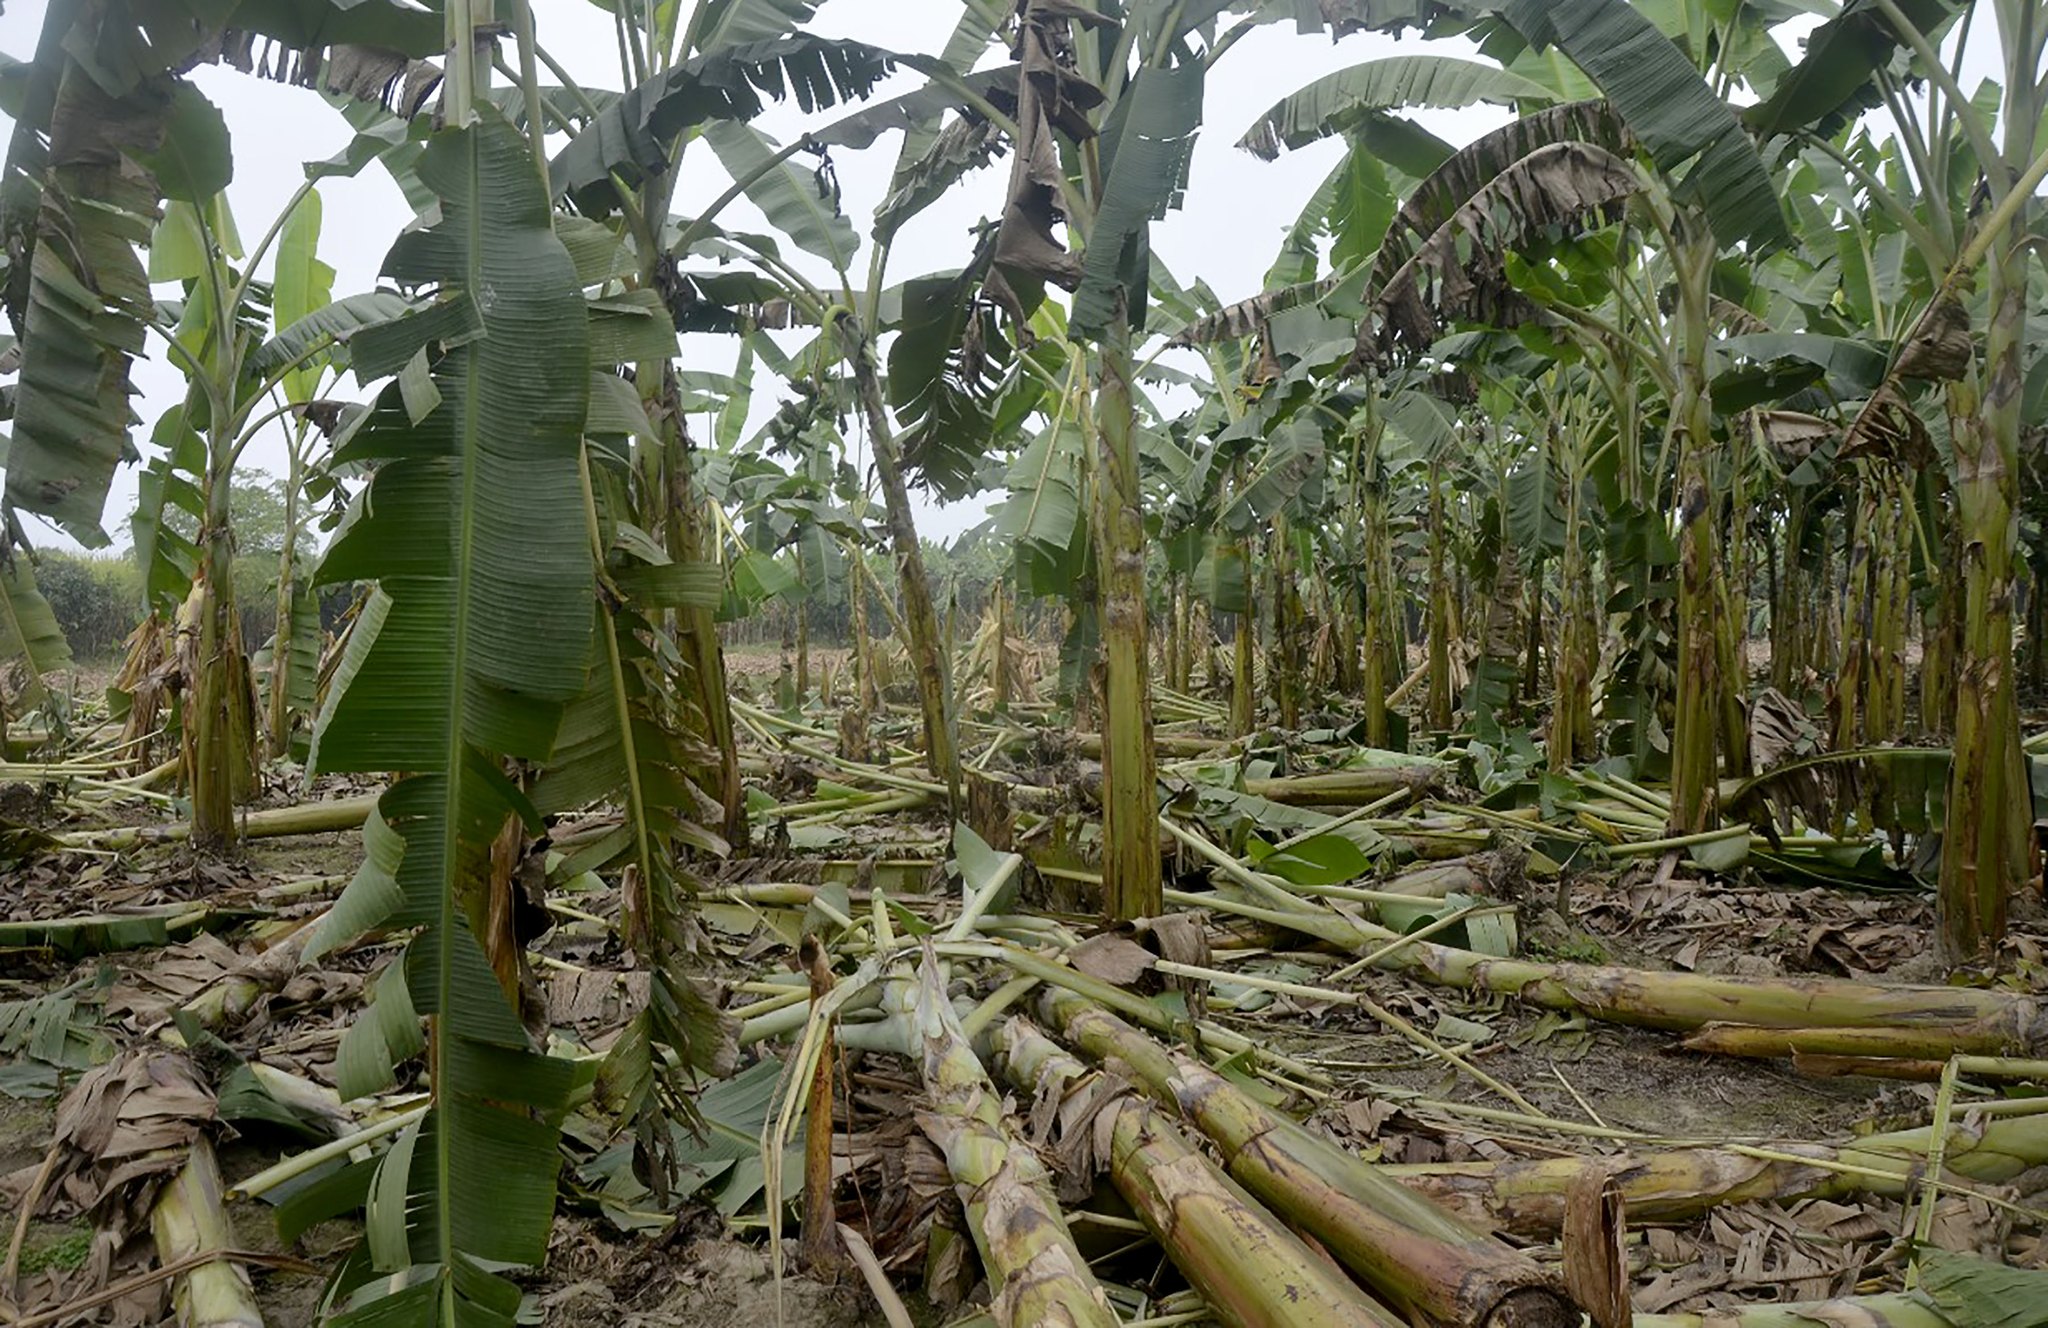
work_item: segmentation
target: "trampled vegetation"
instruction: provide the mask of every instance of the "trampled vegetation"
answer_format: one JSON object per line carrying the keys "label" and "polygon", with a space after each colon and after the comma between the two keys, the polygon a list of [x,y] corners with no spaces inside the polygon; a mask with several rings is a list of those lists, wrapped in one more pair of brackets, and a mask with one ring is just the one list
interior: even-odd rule
{"label": "trampled vegetation", "polygon": [[[0,189],[6,344],[0,545],[0,1167],[12,1176],[0,1312],[8,1323],[599,1323],[1765,1325],[2021,1328],[2048,1322],[2048,1009],[2040,859],[2048,741],[2026,707],[2048,688],[2047,12],[2031,0],[964,0],[935,52],[820,35],[816,0],[540,6],[524,0],[50,0],[35,51],[0,66],[13,132]],[[1176,226],[1208,95],[1261,28],[1307,43],[1371,32],[1413,41],[1277,96],[1236,145],[1261,158],[1341,142],[1255,294],[1232,303],[1152,255],[1153,227]],[[273,218],[231,215],[237,143],[191,74],[210,64],[288,83],[353,134]],[[337,291],[322,182],[383,171],[412,206],[371,291]],[[569,16],[616,30],[617,87],[581,86],[549,46]],[[892,252],[914,216],[971,190],[987,220],[944,256]],[[126,577],[43,544],[109,548],[109,489],[137,468]],[[919,540],[927,498],[987,500],[988,524],[949,551]],[[858,163],[890,174],[872,215],[848,216],[835,180]],[[1415,117],[1482,104],[1501,126],[1458,145]],[[184,394],[135,418],[142,358],[174,365]],[[755,123],[778,102],[805,116],[786,144]],[[678,189],[708,178],[723,193],[686,216]],[[259,489],[252,446],[285,458]]]}

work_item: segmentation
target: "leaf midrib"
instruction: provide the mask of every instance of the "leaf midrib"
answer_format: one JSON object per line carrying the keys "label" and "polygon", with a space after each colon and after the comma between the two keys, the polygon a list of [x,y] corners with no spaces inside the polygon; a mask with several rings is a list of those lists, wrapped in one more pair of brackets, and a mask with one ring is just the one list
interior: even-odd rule
{"label": "leaf midrib", "polygon": [[[454,569],[456,578],[445,767],[442,836],[442,881],[437,892],[441,943],[437,957],[436,990],[439,1028],[432,1044],[434,1104],[441,1114],[435,1133],[437,1247],[442,1261],[445,1306],[453,1317],[455,1254],[453,1205],[449,1198],[452,1181],[452,1114],[446,1102],[448,1041],[454,1035],[452,1016],[454,929],[458,924],[454,902],[459,846],[464,766],[462,757],[468,620],[470,611],[479,385],[474,362],[480,353],[477,341],[455,351],[468,359],[472,371],[464,374],[461,467]],[[465,128],[468,204],[465,225],[464,280],[469,291],[481,288],[483,236],[479,129],[473,124]]]}

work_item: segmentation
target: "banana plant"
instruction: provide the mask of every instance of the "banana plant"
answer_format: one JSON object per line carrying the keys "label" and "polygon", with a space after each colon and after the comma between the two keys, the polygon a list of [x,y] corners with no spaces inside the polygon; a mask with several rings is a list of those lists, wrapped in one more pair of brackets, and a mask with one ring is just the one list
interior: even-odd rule
{"label": "banana plant", "polygon": [[0,208],[0,235],[13,259],[1,297],[20,338],[21,363],[4,500],[18,510],[47,517],[89,548],[108,544],[101,516],[113,472],[134,453],[128,438],[132,361],[143,349],[153,308],[142,258],[163,200],[202,204],[226,184],[231,169],[227,131],[220,115],[181,71],[247,39],[290,44],[302,60],[317,67],[329,51],[367,42],[398,58],[430,54],[441,43],[439,16],[389,0],[320,0],[289,6],[266,0],[222,4],[169,0],[141,15],[113,0],[56,0],[47,8],[36,53],[22,72]]}
{"label": "banana plant", "polygon": [[[1151,278],[1149,224],[1172,208],[1185,184],[1210,67],[1253,26],[1293,16],[1292,7],[1210,0],[1194,4],[1146,3],[1110,15],[1047,0],[1019,0],[1015,7],[1014,73],[1001,104],[980,96],[923,160],[931,169],[902,183],[910,190],[929,190],[932,177],[955,178],[975,163],[985,124],[1008,139],[1013,159],[986,273],[978,279],[982,298],[1008,313],[1013,327],[1030,327],[1050,284],[1073,293],[1061,331],[1080,370],[1074,381],[1080,413],[1051,412],[1080,426],[1093,478],[1089,507],[1094,606],[1104,670],[1104,876],[1111,890],[1105,906],[1118,918],[1146,916],[1161,908],[1145,559],[1145,469],[1133,349],[1145,338]],[[966,430],[953,446],[972,449],[980,437]]]}
{"label": "banana plant", "polygon": [[[2040,120],[2048,99],[2048,27],[2028,5],[1993,3],[2003,77],[1995,106],[1979,105],[1962,90],[1938,49],[1942,27],[1957,6],[1879,0],[1872,13],[1845,15],[1830,26],[1844,42],[1867,33],[1909,52],[1911,73],[1928,80],[1931,109],[1924,128],[1894,81],[1880,77],[1868,102],[1887,107],[1907,148],[1918,199],[1904,198],[1838,151],[1834,156],[1912,240],[1926,274],[1919,315],[1904,331],[1882,377],[1848,432],[1843,451],[1888,454],[1926,434],[1905,391],[1914,379],[1940,382],[1950,450],[1959,583],[1951,587],[1954,743],[1938,907],[1944,952],[1954,961],[1980,958],[2004,936],[2007,898],[2023,879],[2028,810],[2012,676],[2015,543],[2020,447],[2028,407],[2026,325],[2032,274],[2023,239],[2037,208],[2033,196],[2048,172],[2048,144],[2040,141]],[[1953,192],[1958,165],[1980,181],[1991,205],[1979,214]],[[1987,278],[1979,311],[1970,311],[1962,297],[1983,269]],[[1980,317],[1984,327],[1981,360],[1972,330]]]}
{"label": "banana plant", "polygon": [[[718,327],[719,309],[752,302],[759,285],[744,274],[695,272],[681,265],[709,254],[725,259],[741,253],[764,262],[778,287],[794,276],[773,237],[727,237],[712,220],[727,203],[743,194],[763,200],[771,221],[809,252],[851,258],[851,228],[788,163],[797,152],[830,140],[830,129],[778,151],[743,123],[764,109],[764,91],[778,99],[790,88],[807,111],[863,97],[895,66],[890,54],[857,42],[828,40],[798,31],[816,8],[815,0],[702,0],[694,5],[615,6],[624,95],[599,105],[538,45],[534,53],[561,81],[557,125],[572,136],[550,165],[551,188],[561,198],[623,240],[620,282],[626,290],[657,293],[680,328]],[[680,564],[705,561],[717,537],[708,506],[695,475],[694,442],[686,435],[672,344],[638,365],[633,378],[654,434],[634,442],[636,518]],[[698,773],[722,804],[721,831],[728,840],[742,840],[745,827],[735,739],[714,615],[708,606],[675,607],[676,638],[693,685],[699,740],[717,754],[714,765]],[[734,187],[697,218],[671,218],[672,199],[693,145],[702,142],[735,177]],[[874,122],[847,117],[847,142],[869,142],[893,113],[885,109]]]}
{"label": "banana plant", "polygon": [[[308,181],[245,256],[223,197],[216,194],[199,203],[174,200],[156,231],[149,270],[156,280],[181,283],[185,298],[152,324],[172,359],[187,371],[188,395],[158,422],[153,439],[166,450],[146,470],[133,530],[152,610],[175,616],[182,676],[183,770],[192,799],[193,840],[203,847],[224,848],[237,839],[235,808],[251,787],[258,735],[254,682],[243,646],[232,576],[235,546],[230,503],[236,469],[248,445],[269,428],[285,426],[294,463],[287,491],[288,524],[295,527],[307,477],[302,462],[316,418],[333,423],[341,408],[315,399],[321,376],[347,340],[385,338],[382,354],[411,353],[433,333],[409,301],[390,291],[328,301],[324,269],[310,251],[319,198]],[[300,593],[292,573],[296,530],[281,555],[280,628],[273,650],[271,720],[278,752],[289,743],[292,694],[307,706],[317,648],[311,599]],[[258,265],[284,240],[273,282],[257,280]],[[189,540],[174,525],[180,515],[197,529]],[[294,661],[294,617],[303,629]]]}
{"label": "banana plant", "polygon": [[418,173],[440,202],[433,222],[403,235],[385,260],[385,277],[422,295],[424,308],[351,345],[356,373],[367,380],[396,374],[336,456],[375,470],[314,576],[317,584],[375,581],[316,729],[310,761],[317,771],[406,772],[382,797],[366,833],[367,863],[330,915],[320,946],[386,922],[419,929],[368,1015],[363,1046],[392,1056],[418,1044],[413,1016],[426,1015],[431,1108],[380,1161],[370,1186],[365,1246],[337,1283],[335,1322],[512,1323],[520,1293],[495,1270],[543,1260],[558,1161],[554,1143],[575,1072],[569,1062],[540,1054],[516,1012],[515,938],[487,862],[509,823],[538,831],[540,813],[506,762],[548,760],[591,675],[596,571],[583,455],[593,405],[594,359],[621,338],[616,313],[585,301],[571,252],[556,233],[540,161],[511,122],[477,97],[467,7],[457,0],[444,128],[427,144]]}

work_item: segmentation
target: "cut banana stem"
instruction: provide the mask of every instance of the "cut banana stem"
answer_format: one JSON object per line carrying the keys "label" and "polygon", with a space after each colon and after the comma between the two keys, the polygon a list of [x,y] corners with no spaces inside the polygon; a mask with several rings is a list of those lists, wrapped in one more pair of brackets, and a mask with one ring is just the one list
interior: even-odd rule
{"label": "cut banana stem", "polygon": [[[186,1163],[159,1195],[150,1217],[159,1263],[166,1267],[204,1255],[223,1254],[238,1247],[225,1208],[222,1178],[211,1146],[202,1136],[191,1143]],[[246,1270],[223,1256],[199,1263],[172,1279],[172,1301],[180,1328],[262,1328],[263,1320]]]}

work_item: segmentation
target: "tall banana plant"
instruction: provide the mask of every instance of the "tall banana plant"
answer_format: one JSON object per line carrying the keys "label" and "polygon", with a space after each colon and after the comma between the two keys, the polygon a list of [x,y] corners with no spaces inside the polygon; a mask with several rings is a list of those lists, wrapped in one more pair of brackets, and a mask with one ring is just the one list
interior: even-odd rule
{"label": "tall banana plant", "polygon": [[[232,574],[235,552],[230,503],[238,461],[263,430],[283,425],[292,436],[294,463],[286,501],[295,517],[300,475],[296,458],[310,427],[316,374],[338,338],[391,317],[406,306],[397,297],[372,295],[329,308],[324,290],[310,289],[306,278],[314,272],[306,228],[319,207],[310,183],[301,189],[245,258],[223,196],[173,201],[152,245],[150,272],[155,280],[182,282],[185,297],[174,320],[157,323],[171,358],[187,372],[187,398],[158,422],[155,439],[167,449],[149,470],[135,521],[136,542],[151,596],[174,602],[183,698],[183,768],[192,803],[193,842],[203,848],[227,848],[237,837],[235,808],[251,788],[259,737],[254,681],[244,649]],[[272,674],[272,728],[289,731],[292,611],[278,625],[285,672]],[[188,562],[169,556],[179,537],[165,525],[181,509],[197,523]],[[257,282],[256,269],[282,235],[289,241],[272,283]],[[311,661],[300,658],[297,688],[303,704],[310,690]],[[288,538],[283,567],[288,591],[292,540]]]}
{"label": "tall banana plant", "polygon": [[[1211,0],[1193,4],[1142,3],[1119,13],[1098,13],[1050,0],[1016,0],[1012,110],[980,100],[973,109],[1009,139],[1013,163],[982,293],[1025,327],[1052,284],[1073,293],[1061,336],[1087,359],[1074,383],[1084,410],[1063,416],[1079,427],[1092,476],[1089,533],[1105,685],[1103,865],[1109,911],[1121,919],[1149,915],[1161,907],[1147,597],[1144,477],[1134,349],[1146,337],[1151,275],[1149,224],[1174,206],[1185,186],[1210,68],[1250,27],[1282,17],[1279,6]],[[955,177],[972,156],[961,152],[950,172]],[[1054,232],[1062,224],[1073,250]]]}
{"label": "tall banana plant", "polygon": [[[713,275],[698,278],[681,265],[710,248],[727,258],[747,251],[769,263],[777,286],[797,278],[772,240],[737,245],[712,223],[719,210],[743,193],[753,196],[802,249],[826,254],[842,277],[852,249],[850,228],[788,162],[812,137],[778,151],[743,124],[764,109],[762,90],[779,99],[790,88],[806,111],[865,96],[894,65],[889,54],[858,42],[826,40],[797,31],[817,7],[813,0],[703,0],[693,5],[616,8],[625,95],[601,107],[572,83],[542,47],[536,53],[564,82],[565,124],[573,137],[551,164],[551,186],[588,218],[608,221],[625,240],[623,282],[628,289],[656,293],[681,323],[709,312],[733,283]],[[703,562],[716,542],[684,422],[672,343],[636,366],[633,380],[653,433],[634,443],[636,516],[677,562]],[[673,609],[677,643],[692,687],[698,739],[718,755],[699,775],[722,805],[721,832],[730,841],[744,837],[744,807],[721,649],[711,608],[690,603]],[[734,187],[702,215],[687,219],[670,217],[675,191],[693,146],[702,143],[735,176]]]}
{"label": "tall banana plant", "polygon": [[357,373],[398,372],[337,457],[376,468],[350,519],[320,562],[317,584],[375,581],[376,589],[354,629],[316,733],[312,761],[319,771],[402,772],[370,822],[367,860],[316,944],[384,923],[419,929],[369,1017],[395,1031],[424,1014],[432,1107],[384,1157],[372,1184],[364,1259],[354,1262],[337,1323],[512,1323],[520,1295],[495,1269],[542,1262],[554,1198],[555,1140],[574,1068],[535,1049],[496,961],[503,939],[488,888],[490,849],[510,821],[537,831],[540,816],[506,762],[547,760],[590,675],[595,575],[582,457],[592,398],[591,316],[527,138],[489,106],[474,109],[458,74],[448,97],[449,126],[427,145],[418,173],[440,203],[433,223],[402,236],[384,263],[388,279],[433,298],[409,323],[430,322],[436,335],[392,364],[377,358],[379,336],[356,339]]}
{"label": "tall banana plant", "polygon": [[[1862,182],[1913,238],[1931,280],[1925,302],[1851,429],[1844,449],[1894,453],[1897,440],[1915,437],[1915,413],[1901,386],[1916,378],[1942,382],[1951,454],[1961,582],[1950,606],[1955,626],[1954,737],[1938,908],[1944,952],[1957,962],[1984,957],[2004,935],[2008,898],[2023,880],[2029,813],[2013,679],[2015,552],[2021,439],[2026,425],[2025,334],[2032,270],[2024,237],[2040,212],[2034,196],[2048,172],[2048,142],[2041,141],[2040,121],[2048,100],[2048,26],[2034,6],[1998,0],[1992,8],[2003,76],[1995,111],[1966,97],[1937,47],[1941,26],[1957,6],[1880,0],[1873,13],[1846,15],[1830,26],[1845,40],[1865,33],[1910,52],[1912,72],[1928,80],[1932,107],[1926,132],[1894,84],[1876,84],[1908,147],[1923,206],[1914,208],[1878,181]],[[1991,205],[1979,214],[1953,194],[1955,162],[1972,164]],[[1974,314],[1962,299],[1984,270],[1984,304]],[[1981,360],[1973,333],[1978,317],[1984,324]]]}

